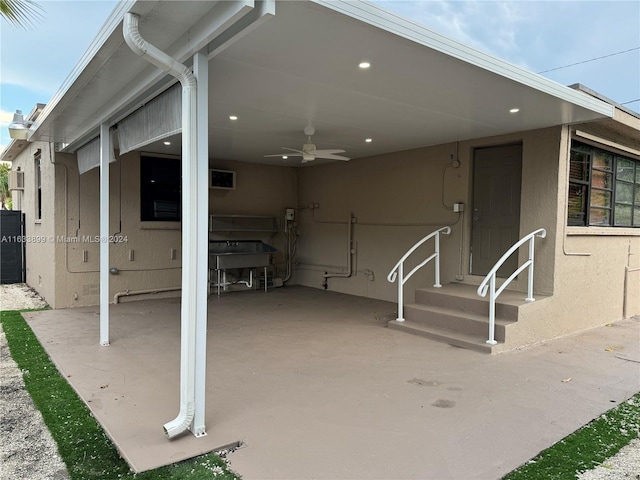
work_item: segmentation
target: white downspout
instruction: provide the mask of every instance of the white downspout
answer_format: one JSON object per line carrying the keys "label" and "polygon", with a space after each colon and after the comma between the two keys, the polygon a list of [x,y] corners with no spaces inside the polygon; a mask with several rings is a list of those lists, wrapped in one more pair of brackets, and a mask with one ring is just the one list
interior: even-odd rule
{"label": "white downspout", "polygon": [[197,172],[196,97],[197,91],[195,77],[188,68],[146,41],[140,35],[138,29],[138,15],[128,12],[124,16],[123,34],[126,42],[133,52],[165,71],[179,80],[182,86],[182,183],[183,198],[182,219],[182,296],[181,319],[181,358],[180,381],[180,411],[176,418],[164,425],[164,431],[169,439],[185,431],[192,425],[195,414],[195,367],[196,333],[197,235],[193,235],[197,225]]}

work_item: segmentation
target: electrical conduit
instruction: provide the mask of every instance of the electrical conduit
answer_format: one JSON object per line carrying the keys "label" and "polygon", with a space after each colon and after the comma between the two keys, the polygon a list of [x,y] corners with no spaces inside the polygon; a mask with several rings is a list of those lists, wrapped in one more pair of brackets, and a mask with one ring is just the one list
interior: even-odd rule
{"label": "electrical conduit", "polygon": [[196,79],[190,70],[185,66],[143,39],[138,30],[138,15],[128,12],[124,18],[123,31],[124,39],[133,52],[179,80],[182,86],[182,183],[183,199],[182,222],[182,242],[183,246],[182,263],[181,350],[180,387],[180,410],[177,417],[164,425],[165,434],[170,439],[182,433],[191,427],[195,413],[196,299],[197,236],[192,234],[196,229],[197,213],[196,134]]}
{"label": "electrical conduit", "polygon": [[346,272],[342,273],[337,273],[325,272],[323,275],[323,283],[325,290],[327,287],[327,279],[330,278],[340,277],[341,278],[349,278],[353,275],[352,262],[352,256],[354,253],[352,246],[352,232],[353,228],[354,218],[352,213],[350,213],[348,221],[347,252],[347,263]]}

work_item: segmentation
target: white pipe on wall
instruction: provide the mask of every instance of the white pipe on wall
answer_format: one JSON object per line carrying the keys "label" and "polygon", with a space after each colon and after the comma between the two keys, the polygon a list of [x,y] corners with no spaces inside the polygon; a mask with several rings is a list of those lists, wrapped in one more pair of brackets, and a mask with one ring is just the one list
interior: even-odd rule
{"label": "white pipe on wall", "polygon": [[341,278],[350,278],[352,275],[352,257],[354,253],[352,247],[352,235],[354,219],[352,212],[351,214],[350,212],[348,221],[347,250],[347,265],[345,273],[334,273],[326,272],[323,275],[325,289],[327,287],[326,282],[328,278],[340,277]]}
{"label": "white pipe on wall", "polygon": [[197,169],[197,122],[196,111],[197,89],[195,77],[188,68],[143,39],[138,31],[138,16],[129,12],[124,16],[123,34],[126,42],[133,52],[165,71],[179,80],[182,86],[182,223],[182,294],[181,317],[181,357],[180,380],[180,409],[177,417],[164,425],[164,431],[168,438],[172,438],[192,427],[195,411],[196,320],[197,310],[197,242],[198,234],[194,235],[197,225],[197,198],[198,194]]}
{"label": "white pipe on wall", "polygon": [[148,294],[164,293],[165,292],[180,291],[182,287],[165,287],[161,288],[150,289],[138,290],[126,290],[118,292],[114,295],[113,303],[118,305],[120,297],[125,296],[130,296]]}

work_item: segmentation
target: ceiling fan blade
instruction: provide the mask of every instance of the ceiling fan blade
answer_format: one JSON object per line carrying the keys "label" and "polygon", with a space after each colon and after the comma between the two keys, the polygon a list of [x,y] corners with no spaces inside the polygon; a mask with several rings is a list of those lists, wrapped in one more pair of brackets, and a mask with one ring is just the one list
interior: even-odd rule
{"label": "ceiling fan blade", "polygon": [[301,150],[289,148],[287,147],[281,147],[285,150],[287,150],[299,153],[300,154],[304,154],[305,152]]}
{"label": "ceiling fan blade", "polygon": [[347,161],[351,160],[349,159],[351,158],[342,156],[329,154],[325,155],[320,154],[316,154],[316,158],[323,159],[336,160]]}
{"label": "ceiling fan blade", "polygon": [[275,157],[294,156],[304,156],[300,153],[279,153],[281,154],[276,154],[264,155],[264,157]]}
{"label": "ceiling fan blade", "polygon": [[331,155],[339,153],[345,153],[345,150],[339,149],[319,149],[321,150],[316,150],[314,153],[317,155]]}

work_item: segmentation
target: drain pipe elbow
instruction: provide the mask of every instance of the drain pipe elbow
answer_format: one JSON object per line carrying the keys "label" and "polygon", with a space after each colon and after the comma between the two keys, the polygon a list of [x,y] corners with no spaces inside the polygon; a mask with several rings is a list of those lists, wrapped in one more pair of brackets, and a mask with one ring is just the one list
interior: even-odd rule
{"label": "drain pipe elbow", "polygon": [[179,415],[173,420],[163,425],[163,429],[166,437],[171,439],[186,431],[190,426],[193,420],[195,413],[194,403],[183,403],[181,406]]}
{"label": "drain pipe elbow", "polygon": [[124,40],[133,52],[164,71],[179,79],[183,86],[195,86],[195,79],[190,70],[184,65],[180,63],[145,40],[141,36],[138,29],[139,15],[127,11],[124,18],[123,30]]}

